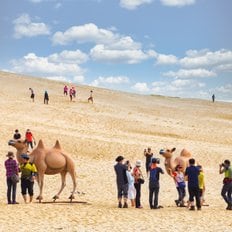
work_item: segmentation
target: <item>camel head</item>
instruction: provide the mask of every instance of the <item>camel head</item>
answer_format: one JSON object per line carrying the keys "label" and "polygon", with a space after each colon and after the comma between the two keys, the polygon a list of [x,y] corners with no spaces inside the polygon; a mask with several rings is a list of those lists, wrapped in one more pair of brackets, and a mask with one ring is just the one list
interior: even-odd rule
{"label": "camel head", "polygon": [[168,149],[164,150],[166,149],[161,149],[159,153],[161,155],[165,158],[167,159],[172,157],[172,153],[177,149],[175,148],[171,148],[173,149]]}
{"label": "camel head", "polygon": [[21,163],[22,163],[22,161],[21,154],[26,153],[27,153],[28,149],[27,141],[25,140],[9,140],[8,145],[15,147],[17,151],[16,156],[18,162]]}
{"label": "camel head", "polygon": [[26,150],[27,152],[28,144],[27,146],[27,141],[25,140],[9,140],[8,145],[15,147],[17,151]]}

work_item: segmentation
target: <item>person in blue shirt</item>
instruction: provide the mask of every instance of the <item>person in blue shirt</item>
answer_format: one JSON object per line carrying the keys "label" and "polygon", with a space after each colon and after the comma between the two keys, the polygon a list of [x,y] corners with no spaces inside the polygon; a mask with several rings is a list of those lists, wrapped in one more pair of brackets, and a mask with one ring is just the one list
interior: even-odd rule
{"label": "person in blue shirt", "polygon": [[194,202],[194,198],[196,199],[196,203],[198,211],[199,210],[201,210],[200,196],[199,185],[198,177],[199,173],[199,168],[195,166],[195,159],[191,158],[190,160],[189,158],[189,164],[190,166],[186,168],[185,175],[186,179],[187,177],[188,185],[189,198],[190,206],[190,210],[195,210]]}
{"label": "person in blue shirt", "polygon": [[[116,180],[118,192],[118,208],[128,208],[127,200],[128,196],[128,181],[127,177],[126,172],[128,169],[128,167],[124,164],[123,163],[124,157],[120,155],[120,156],[117,157],[115,161],[117,162],[114,166],[115,171],[116,175]],[[122,207],[122,197],[124,197],[124,204]]]}
{"label": "person in blue shirt", "polygon": [[160,160],[156,158],[152,158],[150,168],[149,185],[149,204],[151,209],[156,209],[163,208],[163,207],[158,205],[158,198],[160,186],[159,182],[160,176],[160,174],[164,174],[164,172],[159,166],[158,168],[159,161]]}

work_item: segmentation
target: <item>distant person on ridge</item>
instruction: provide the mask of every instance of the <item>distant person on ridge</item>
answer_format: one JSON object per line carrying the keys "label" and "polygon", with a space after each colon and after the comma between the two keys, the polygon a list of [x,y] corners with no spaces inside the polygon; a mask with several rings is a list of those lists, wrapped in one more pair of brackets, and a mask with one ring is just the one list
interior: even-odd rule
{"label": "distant person on ridge", "polygon": [[73,89],[71,88],[70,87],[69,92],[70,101],[72,101],[73,97]]}
{"label": "distant person on ridge", "polygon": [[31,88],[28,89],[31,91],[31,96],[30,97],[34,103],[35,94],[33,89]]}
{"label": "distant person on ridge", "polygon": [[212,102],[215,102],[215,95],[213,93],[212,98]]}
{"label": "distant person on ridge", "polygon": [[49,98],[48,93],[49,92],[45,91],[44,96],[44,104],[48,104]]}
{"label": "distant person on ridge", "polygon": [[94,103],[93,102],[93,90],[90,91],[90,97],[89,95],[88,102]]}
{"label": "distant person on ridge", "polygon": [[68,88],[66,84],[64,87],[64,95],[66,95],[67,97],[68,93]]}

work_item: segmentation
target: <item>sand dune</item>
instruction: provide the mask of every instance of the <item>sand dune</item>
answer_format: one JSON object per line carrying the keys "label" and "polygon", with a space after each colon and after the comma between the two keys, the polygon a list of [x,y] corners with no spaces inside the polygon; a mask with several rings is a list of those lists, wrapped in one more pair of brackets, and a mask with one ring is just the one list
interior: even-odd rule
{"label": "sand dune", "polygon": [[[215,102],[214,104],[209,101],[188,99],[172,98],[157,96],[143,96],[104,89],[94,88],[94,104],[87,104],[87,98],[92,87],[86,86],[77,86],[77,99],[73,102],[63,95],[63,87],[65,83],[13,74],[0,71],[0,113],[1,117],[0,150],[1,155],[0,170],[0,231],[128,231],[232,231],[232,213],[225,210],[225,204],[220,195],[222,180],[223,176],[218,174],[218,164],[228,157],[232,162],[232,103]],[[202,211],[190,212],[184,208],[176,208],[174,201],[176,197],[176,190],[172,179],[166,174],[161,177],[160,203],[165,208],[155,211],[150,210],[148,206],[148,180],[142,187],[142,203],[144,208],[140,210],[131,208],[127,209],[117,209],[115,174],[113,168],[115,158],[118,154],[122,154],[133,163],[138,159],[143,159],[143,149],[149,146],[152,147],[153,152],[158,155],[159,149],[167,147],[177,147],[175,155],[178,155],[183,148],[187,148],[204,167],[206,179],[206,200],[210,207],[203,207]],[[6,144],[12,138],[13,132],[17,127],[23,135],[28,127],[32,130],[37,140],[42,139],[47,146],[53,146],[57,138],[61,145],[75,160],[78,177],[78,190],[86,195],[76,195],[76,201],[88,202],[72,204],[68,203],[38,204],[35,199],[32,204],[24,204],[20,192],[20,188],[18,184],[17,196],[20,205],[7,205],[4,161],[6,152],[14,149]],[[44,202],[49,202],[60,186],[60,180],[59,176],[45,176]],[[71,179],[68,175],[67,186],[61,196],[60,201],[66,201],[72,188]],[[50,97],[49,105],[43,105],[43,94],[46,89]],[[35,103],[31,102],[29,88],[31,87],[36,91]],[[37,184],[35,190],[35,195],[39,194]],[[164,161],[161,157],[161,168]],[[145,169],[143,164],[143,173]]]}

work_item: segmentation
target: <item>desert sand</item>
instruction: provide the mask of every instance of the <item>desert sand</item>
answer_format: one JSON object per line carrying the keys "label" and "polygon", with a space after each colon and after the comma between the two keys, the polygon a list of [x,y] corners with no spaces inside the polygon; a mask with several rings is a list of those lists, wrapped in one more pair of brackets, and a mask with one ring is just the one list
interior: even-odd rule
{"label": "desert sand", "polygon": [[[219,164],[226,159],[232,160],[232,104],[228,103],[189,99],[172,98],[160,96],[146,96],[86,86],[77,86],[77,97],[74,102],[70,102],[68,97],[63,95],[63,87],[65,83],[13,74],[0,71],[0,115],[1,119],[0,152],[0,231],[118,231],[160,231],[164,232],[173,231],[232,231],[232,212],[225,210],[226,206],[220,194],[223,176],[218,174]],[[176,147],[175,156],[184,148],[188,149],[204,168],[206,183],[206,193],[205,198],[209,206],[204,206],[201,211],[190,212],[185,208],[177,208],[174,201],[177,195],[173,180],[166,173],[161,176],[161,183],[159,202],[164,208],[159,210],[150,210],[148,202],[148,179],[142,187],[142,201],[143,209],[117,209],[117,194],[114,169],[115,159],[118,155],[122,155],[134,164],[138,158],[145,162],[143,150],[149,146],[152,148],[153,153],[162,160],[160,166],[164,169],[164,159],[158,154],[161,148]],[[27,128],[31,129],[37,141],[42,138],[46,146],[53,146],[58,138],[61,145],[75,160],[78,179],[78,190],[86,194],[76,194],[75,199],[78,203],[68,204],[68,197],[72,188],[71,177],[67,175],[67,185],[57,203],[49,203],[60,187],[60,175],[45,176],[44,203],[40,204],[35,200],[30,204],[23,204],[19,183],[17,189],[17,201],[21,204],[15,205],[7,205],[6,194],[5,170],[4,163],[7,151],[16,151],[13,147],[8,146],[8,140],[11,139],[16,128],[24,135]],[[50,100],[48,105],[43,104],[43,94],[46,89],[49,94]],[[90,89],[93,89],[94,104],[87,103]],[[35,92],[35,102],[31,102],[29,87],[33,88]],[[38,193],[38,187],[35,183],[35,198]],[[145,164],[141,167],[145,174]]]}

